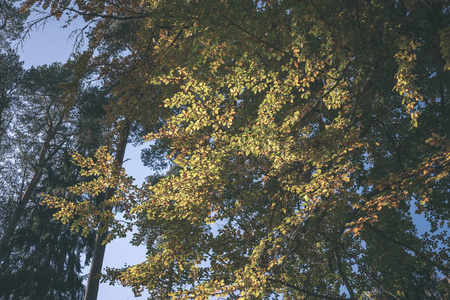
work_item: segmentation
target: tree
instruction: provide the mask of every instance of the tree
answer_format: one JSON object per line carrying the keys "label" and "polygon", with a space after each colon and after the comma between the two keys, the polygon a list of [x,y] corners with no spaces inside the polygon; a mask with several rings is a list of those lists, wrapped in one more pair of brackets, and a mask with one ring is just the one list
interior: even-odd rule
{"label": "tree", "polygon": [[10,43],[20,38],[23,32],[24,28],[24,22],[28,14],[20,14],[18,8],[12,5],[14,1],[6,0],[1,0],[0,3],[0,50],[3,52],[11,49]]}
{"label": "tree", "polygon": [[20,38],[20,34],[23,29],[23,23],[26,16],[19,13],[17,8],[13,7],[9,1],[5,1],[1,0],[0,5],[0,88],[0,155],[3,155],[4,148],[7,147],[8,141],[6,131],[11,121],[10,114],[11,105],[14,101],[13,97],[17,96],[16,89],[21,80],[22,72],[23,74],[22,65],[19,59],[19,56],[12,50],[11,43]]}
{"label": "tree", "polygon": [[[73,78],[73,72],[65,65],[53,64],[30,69],[24,72],[23,79],[17,85],[17,90],[11,91],[13,102],[10,112],[11,121],[7,130],[10,142],[4,150],[5,155],[0,173],[0,206],[5,223],[2,223],[0,280],[1,284],[0,297],[6,299],[80,299],[84,292],[83,278],[81,267],[91,259],[94,241],[92,235],[82,237],[71,231],[69,226],[53,220],[55,210],[39,205],[43,199],[42,194],[65,195],[68,187],[78,182],[80,178],[79,170],[70,160],[70,152],[77,150],[87,155],[102,142],[101,122],[104,118],[101,107],[108,98],[107,94],[93,87],[80,87],[81,91],[73,99],[65,96],[66,89],[62,85]],[[70,197],[71,202],[81,201],[78,197]],[[89,114],[85,113],[87,102],[89,106]],[[86,259],[82,262],[82,254]]]}
{"label": "tree", "polygon": [[[98,230],[96,234],[96,239],[93,257],[90,270],[84,298],[86,300],[97,299],[98,291],[101,277],[101,273],[106,245],[109,233],[108,228],[109,223],[105,220],[100,219],[98,223]],[[116,149],[116,154],[115,161],[117,165],[116,168],[121,168],[124,159],[125,149],[128,141],[129,131],[127,124],[121,133],[120,132]],[[117,195],[116,186],[112,186],[105,184],[106,190],[104,197],[104,202],[107,203],[114,200]],[[107,217],[111,217],[107,213],[111,213],[112,207],[105,205],[106,207],[101,208],[100,213],[104,213],[106,209]],[[118,175],[111,174],[113,177]],[[99,206],[103,206],[101,202]],[[83,189],[82,192],[86,192]]]}
{"label": "tree", "polygon": [[[20,121],[13,125],[16,127],[10,133],[18,141],[27,140],[27,144],[18,142],[16,143],[12,159],[22,161],[31,164],[31,173],[27,165],[24,166],[25,172],[31,174],[29,181],[26,185],[14,211],[2,235],[0,242],[0,260],[4,260],[6,254],[6,250],[11,240],[15,230],[20,221],[22,215],[43,175],[46,166],[54,157],[67,141],[66,136],[59,136],[64,127],[63,121],[67,116],[67,111],[60,99],[61,91],[57,81],[52,82],[48,80],[53,74],[55,80],[60,80],[65,77],[63,73],[69,70],[59,69],[63,72],[56,72],[58,66],[54,65],[53,68],[37,70],[32,68],[28,73],[28,81],[24,82],[24,96],[28,98],[24,102],[16,104],[16,109],[20,109],[22,113],[17,116]],[[36,117],[42,121],[39,123],[35,123]],[[38,137],[34,140],[32,136]],[[24,174],[26,178],[29,176]]]}
{"label": "tree", "polygon": [[[110,272],[108,278],[132,287],[137,295],[145,287],[157,298],[204,299],[215,296],[233,299],[276,298],[292,299],[307,298],[331,299],[382,298],[415,299],[448,297],[449,239],[443,227],[448,214],[449,128],[448,94],[450,49],[448,3],[444,1],[304,1],[206,1],[90,2],[42,1],[57,16],[64,12],[73,12],[96,24],[91,31],[91,55],[113,24],[134,20],[127,39],[128,51],[118,52],[118,58],[104,53],[91,60],[101,75],[118,83],[115,92],[121,96],[121,114],[137,117],[144,116],[156,123],[163,111],[171,113],[160,130],[147,134],[147,139],[157,141],[180,170],[151,186],[145,201],[124,205],[131,217],[145,218],[148,237],[158,238],[157,249],[150,243],[148,259],[142,264]],[[431,232],[419,236],[411,215],[413,211],[423,214],[431,224]],[[166,110],[158,110],[156,104],[163,99]]]}
{"label": "tree", "polygon": [[1,72],[0,89],[0,153],[7,145],[8,141],[6,132],[11,122],[11,115],[10,111],[12,102],[14,102],[14,97],[17,97],[17,86],[20,82],[23,71],[22,68],[22,64],[19,60],[18,55],[11,51],[4,53],[0,53],[0,68]]}

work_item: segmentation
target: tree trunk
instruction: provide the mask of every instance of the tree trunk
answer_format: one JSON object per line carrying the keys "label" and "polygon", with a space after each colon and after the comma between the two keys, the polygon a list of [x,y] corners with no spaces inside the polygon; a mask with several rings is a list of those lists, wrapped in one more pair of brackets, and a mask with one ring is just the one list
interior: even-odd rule
{"label": "tree trunk", "polygon": [[[108,232],[101,234],[97,233],[96,236],[95,246],[93,255],[87,284],[85,293],[84,300],[95,300],[97,299],[100,280],[104,256],[106,245],[102,243],[107,239]],[[120,135],[117,148],[116,159],[118,166],[122,166],[123,163],[125,150],[127,143],[129,131],[129,125],[124,130]],[[108,188],[105,195],[105,201],[106,201],[113,197],[115,192],[115,188]],[[104,222],[102,220],[99,225],[99,229],[105,226]]]}
{"label": "tree trunk", "polygon": [[[84,298],[86,300],[93,300],[97,299],[100,279],[104,256],[106,245],[103,244],[103,242],[106,238],[108,233],[106,232],[100,236],[97,232],[94,251],[93,256],[91,263],[89,275]],[[105,226],[102,221],[99,226]],[[112,190],[111,188],[107,191]]]}

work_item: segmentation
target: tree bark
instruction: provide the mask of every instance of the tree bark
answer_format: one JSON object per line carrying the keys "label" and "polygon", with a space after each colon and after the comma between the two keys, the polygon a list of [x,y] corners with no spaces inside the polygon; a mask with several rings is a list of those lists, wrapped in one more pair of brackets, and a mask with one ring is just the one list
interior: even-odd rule
{"label": "tree bark", "polygon": [[[88,280],[86,287],[84,299],[87,300],[93,300],[97,299],[100,280],[104,256],[106,245],[103,244],[103,242],[106,238],[108,233],[106,232],[100,236],[97,232],[94,251],[93,256],[91,263],[89,275]],[[99,226],[105,226],[102,221]]]}
{"label": "tree bark", "polygon": [[[105,252],[106,244],[102,244],[106,239],[108,235],[108,231],[100,235],[97,231],[96,237],[95,246],[93,255],[87,284],[85,293],[84,300],[96,300],[98,296],[99,285],[100,281],[103,262]],[[117,149],[116,158],[117,165],[121,167],[122,166],[129,133],[129,126],[127,125],[121,133],[119,139]],[[105,202],[113,197],[115,192],[115,188],[108,188],[105,195]],[[106,225],[102,220],[99,224],[99,229]]]}

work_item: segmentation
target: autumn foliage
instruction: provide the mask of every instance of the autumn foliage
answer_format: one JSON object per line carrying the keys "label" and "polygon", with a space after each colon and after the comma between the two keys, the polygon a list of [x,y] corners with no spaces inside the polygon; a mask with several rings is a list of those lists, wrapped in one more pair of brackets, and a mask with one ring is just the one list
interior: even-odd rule
{"label": "autumn foliage", "polygon": [[[94,179],[71,189],[76,193],[98,193],[109,185],[117,186],[120,192],[107,205],[120,208],[140,230],[135,236],[134,243],[148,246],[147,260],[135,266],[109,271],[105,278],[133,288],[136,294],[147,288],[154,299],[208,299],[212,296],[234,299],[392,299],[445,299],[449,294],[449,244],[445,230],[449,214],[449,172],[450,168],[449,115],[450,62],[449,9],[447,1],[290,1],[205,0],[201,1],[131,1],[30,1],[27,5],[44,5],[57,17],[66,12],[92,23],[90,47],[80,58],[83,65],[96,69],[99,77],[114,85],[114,92],[121,100],[110,108],[112,114],[142,125],[153,148],[163,151],[176,169],[155,183],[141,188],[133,187],[121,170],[111,177],[112,159],[103,147],[94,160],[74,156],[75,161]],[[63,208],[56,216],[73,223],[73,228],[85,232],[95,229],[100,219],[107,220],[114,234],[123,234],[110,210],[99,209],[88,200],[69,206],[49,195],[47,204]],[[424,235],[416,230],[426,223],[432,228]]]}

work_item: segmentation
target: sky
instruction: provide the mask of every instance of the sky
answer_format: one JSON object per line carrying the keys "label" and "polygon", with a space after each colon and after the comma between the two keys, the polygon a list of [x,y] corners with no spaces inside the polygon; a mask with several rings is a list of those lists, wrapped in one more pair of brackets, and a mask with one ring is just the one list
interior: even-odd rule
{"label": "sky", "polygon": [[[72,53],[74,40],[70,38],[72,31],[81,28],[82,22],[76,22],[67,28],[62,28],[63,22],[52,21],[47,23],[43,28],[34,29],[22,45],[18,45],[18,53],[24,63],[24,68],[27,69],[32,66],[36,66],[58,62],[65,63]],[[132,265],[145,261],[145,247],[138,247],[132,246],[129,242],[131,238],[131,233],[126,239],[117,239],[106,246],[106,250],[103,266],[122,268],[125,264]],[[150,173],[149,169],[142,165],[140,158],[140,152],[143,147],[133,147],[130,143],[127,147],[124,166],[128,174],[135,178],[135,183],[140,185]],[[101,283],[99,289],[98,300],[108,300],[147,299],[146,294],[141,297],[135,298],[130,288],[126,288],[121,286],[111,286],[106,283]],[[89,265],[84,270],[86,275],[89,271]]]}

